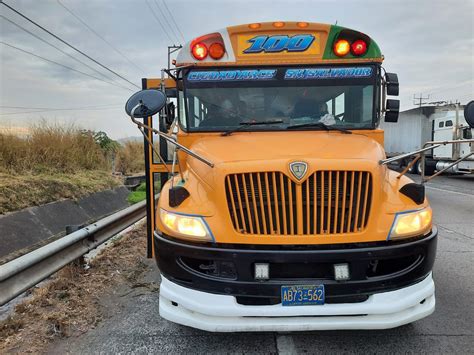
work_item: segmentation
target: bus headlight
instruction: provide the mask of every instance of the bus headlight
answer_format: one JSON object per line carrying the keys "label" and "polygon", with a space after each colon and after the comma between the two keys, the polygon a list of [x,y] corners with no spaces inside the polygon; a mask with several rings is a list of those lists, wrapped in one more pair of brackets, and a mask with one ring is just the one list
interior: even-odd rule
{"label": "bus headlight", "polygon": [[169,212],[163,209],[160,209],[160,214],[161,220],[164,225],[169,231],[173,232],[173,237],[194,241],[213,241],[212,235],[202,217],[196,216],[185,215]]}
{"label": "bus headlight", "polygon": [[432,227],[432,210],[429,206],[425,208],[417,211],[404,212],[397,214],[394,222],[388,239],[393,240],[407,238],[415,236],[422,235],[430,231]]}

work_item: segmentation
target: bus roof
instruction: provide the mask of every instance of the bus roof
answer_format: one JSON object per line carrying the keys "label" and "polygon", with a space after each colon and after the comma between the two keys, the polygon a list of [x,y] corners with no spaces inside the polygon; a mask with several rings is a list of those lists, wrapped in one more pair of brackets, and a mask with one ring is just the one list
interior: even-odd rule
{"label": "bus roof", "polygon": [[178,54],[176,61],[176,67],[189,66],[229,66],[299,64],[333,64],[383,62],[383,56],[376,42],[365,34],[341,26],[317,23],[299,22],[269,22],[265,23],[254,23],[228,27],[224,29],[198,37],[185,44]]}

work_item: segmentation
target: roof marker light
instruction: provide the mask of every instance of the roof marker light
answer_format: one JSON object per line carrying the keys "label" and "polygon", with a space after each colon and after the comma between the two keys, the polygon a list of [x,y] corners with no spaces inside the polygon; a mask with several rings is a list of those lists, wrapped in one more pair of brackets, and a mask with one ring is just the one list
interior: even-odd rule
{"label": "roof marker light", "polygon": [[348,41],[344,39],[341,39],[335,42],[333,50],[337,56],[342,57],[348,54],[350,50],[351,47],[349,42]]}
{"label": "roof marker light", "polygon": [[367,51],[367,46],[366,42],[360,39],[355,41],[351,44],[351,53],[355,56],[360,56],[364,55]]}
{"label": "roof marker light", "polygon": [[261,24],[259,23],[253,23],[251,24],[250,24],[247,26],[251,29],[257,29],[261,27]]}
{"label": "roof marker light", "polygon": [[307,22],[297,22],[297,27],[301,28],[305,28],[309,26],[309,23]]}
{"label": "roof marker light", "polygon": [[283,22],[275,22],[274,21],[273,26],[277,28],[281,28],[285,26],[285,23]]}
{"label": "roof marker light", "polygon": [[192,49],[192,53],[195,59],[200,60],[202,60],[206,58],[208,54],[208,50],[207,46],[203,43],[197,43],[193,45]]}
{"label": "roof marker light", "polygon": [[216,42],[216,43],[211,44],[209,48],[209,53],[210,57],[216,60],[218,60],[222,58],[224,56],[225,50],[224,46],[220,43]]}

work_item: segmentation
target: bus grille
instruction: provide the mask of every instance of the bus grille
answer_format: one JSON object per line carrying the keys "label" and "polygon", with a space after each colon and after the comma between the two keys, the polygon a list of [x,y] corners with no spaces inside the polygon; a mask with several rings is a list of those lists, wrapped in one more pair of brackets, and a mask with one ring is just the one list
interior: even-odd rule
{"label": "bus grille", "polygon": [[300,184],[296,183],[283,173],[279,172],[269,172],[234,174],[226,176],[226,198],[232,222],[235,230],[240,233],[246,234],[269,235],[322,235],[360,232],[367,226],[372,196],[372,178],[370,172],[352,171],[317,171]]}

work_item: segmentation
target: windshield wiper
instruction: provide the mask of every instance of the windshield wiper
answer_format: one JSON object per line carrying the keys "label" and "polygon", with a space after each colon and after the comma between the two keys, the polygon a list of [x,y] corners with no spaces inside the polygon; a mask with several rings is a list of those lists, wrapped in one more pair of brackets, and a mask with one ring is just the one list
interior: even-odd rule
{"label": "windshield wiper", "polygon": [[312,122],[310,123],[297,124],[293,125],[287,126],[287,129],[295,129],[307,127],[318,127],[322,128],[327,131],[338,131],[347,134],[351,134],[353,133],[349,130],[339,127],[331,125],[324,124],[323,122]]}
{"label": "windshield wiper", "polygon": [[222,133],[221,135],[224,136],[228,136],[235,132],[239,131],[247,127],[257,125],[266,125],[283,123],[283,120],[279,119],[280,120],[255,121],[249,121],[239,122],[240,126],[230,130]]}

